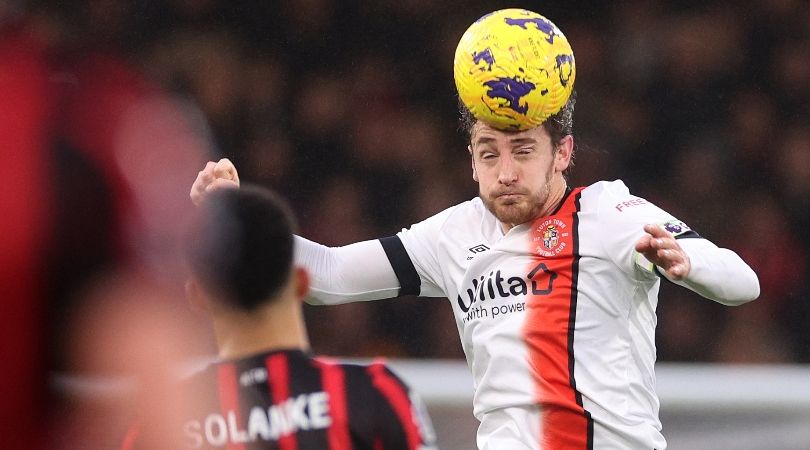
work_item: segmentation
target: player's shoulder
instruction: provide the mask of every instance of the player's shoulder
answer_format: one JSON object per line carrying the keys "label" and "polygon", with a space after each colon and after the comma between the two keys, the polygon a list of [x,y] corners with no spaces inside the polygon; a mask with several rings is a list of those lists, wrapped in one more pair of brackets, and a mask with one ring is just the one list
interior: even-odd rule
{"label": "player's shoulder", "polygon": [[447,208],[433,217],[441,217],[444,222],[451,221],[466,221],[472,218],[478,218],[485,214],[487,210],[485,206],[479,197],[474,198],[460,203]]}
{"label": "player's shoulder", "polygon": [[364,399],[367,411],[374,411],[380,408],[386,409],[392,401],[396,403],[401,402],[408,403],[412,402],[410,386],[399,376],[392,369],[384,360],[375,360],[371,362],[339,362],[330,359],[316,358],[319,364],[332,367],[331,375],[324,372],[324,376],[331,377],[339,373],[338,378],[342,379],[349,399]]}
{"label": "player's shoulder", "polygon": [[393,371],[388,363],[382,359],[377,359],[369,362],[365,361],[360,362],[356,361],[347,361],[339,360],[323,357],[318,357],[314,359],[320,365],[331,365],[341,370],[345,375],[347,379],[352,378],[361,380],[366,379],[372,380],[379,379],[380,376],[396,379],[398,383],[404,384],[400,377]]}
{"label": "player's shoulder", "polygon": [[582,203],[584,209],[597,210],[603,213],[620,213],[630,209],[645,209],[650,207],[654,207],[651,202],[640,196],[633,194],[625,183],[621,179],[610,181],[599,181],[589,186],[585,187],[582,191]]}
{"label": "player's shoulder", "polygon": [[456,229],[460,226],[464,228],[469,227],[477,227],[484,217],[491,214],[484,204],[480,197],[476,197],[467,201],[458,204],[448,209],[448,211],[445,222],[445,226],[451,226]]}
{"label": "player's shoulder", "polygon": [[[424,450],[435,449],[435,434],[429,414],[419,395],[407,384],[385,360],[377,359],[371,362],[342,364],[346,374],[349,402],[353,398],[362,402],[362,415],[370,415],[373,421],[377,423],[381,430],[396,442],[404,442],[401,430],[416,427],[420,443],[419,448]],[[403,444],[392,448],[406,448]],[[355,382],[354,387],[350,380],[354,377]]]}
{"label": "player's shoulder", "polygon": [[620,179],[610,181],[604,180],[596,182],[582,189],[582,195],[597,198],[616,198],[631,197],[632,195],[626,184]]}
{"label": "player's shoulder", "polygon": [[431,234],[436,235],[440,235],[442,231],[448,228],[452,228],[456,232],[458,227],[468,227],[478,223],[487,212],[486,208],[480,198],[477,197],[449,207],[431,216],[424,220],[413,225],[410,229],[417,229],[430,230]]}
{"label": "player's shoulder", "polygon": [[591,200],[587,207],[598,211],[598,216],[602,225],[613,223],[621,225],[629,224],[635,228],[640,223],[657,223],[675,236],[687,235],[698,237],[688,225],[657,205],[643,197],[634,195],[621,179],[613,181],[599,181],[583,189],[583,197],[587,191]]}

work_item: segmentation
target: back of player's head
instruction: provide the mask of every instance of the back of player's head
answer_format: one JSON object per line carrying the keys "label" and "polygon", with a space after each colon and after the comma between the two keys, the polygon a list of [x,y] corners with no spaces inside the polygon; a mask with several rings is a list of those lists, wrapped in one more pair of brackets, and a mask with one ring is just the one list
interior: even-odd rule
{"label": "back of player's head", "polygon": [[191,270],[203,288],[211,293],[226,306],[249,312],[277,295],[289,279],[292,270],[294,221],[287,205],[283,200],[268,189],[252,186],[244,186],[239,189],[221,189],[211,192],[200,206],[199,214],[187,239],[186,252]]}

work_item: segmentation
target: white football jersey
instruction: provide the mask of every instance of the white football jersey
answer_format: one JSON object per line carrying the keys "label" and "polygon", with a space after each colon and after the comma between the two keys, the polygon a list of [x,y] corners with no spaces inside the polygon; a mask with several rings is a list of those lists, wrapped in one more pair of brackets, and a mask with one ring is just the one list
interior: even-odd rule
{"label": "white football jersey", "polygon": [[477,442],[480,449],[664,449],[667,445],[661,433],[654,376],[656,309],[660,279],[653,266],[633,250],[647,223],[660,224],[677,237],[698,237],[686,225],[644,199],[632,195],[621,181],[602,182],[569,191],[557,212],[513,228],[504,234],[499,223],[479,198],[459,204],[381,241],[404,292],[450,299],[464,351],[475,382],[474,414],[481,422]]}

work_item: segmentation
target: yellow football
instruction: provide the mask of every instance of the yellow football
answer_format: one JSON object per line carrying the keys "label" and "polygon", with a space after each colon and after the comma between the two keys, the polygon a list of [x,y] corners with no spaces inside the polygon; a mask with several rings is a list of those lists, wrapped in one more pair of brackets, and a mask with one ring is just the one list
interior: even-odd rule
{"label": "yellow football", "polygon": [[567,39],[553,23],[540,14],[522,9],[504,9],[487,14],[472,24],[462,36],[455,53],[454,64],[454,78],[459,97],[476,119],[483,121],[496,128],[504,130],[526,130],[540,125],[550,116],[560,111],[568,100],[573,90],[576,72],[573,52]]}

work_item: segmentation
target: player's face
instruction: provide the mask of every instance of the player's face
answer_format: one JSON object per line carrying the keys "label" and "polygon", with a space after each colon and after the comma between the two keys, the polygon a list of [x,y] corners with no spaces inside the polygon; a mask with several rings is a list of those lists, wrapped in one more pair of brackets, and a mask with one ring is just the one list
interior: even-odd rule
{"label": "player's face", "polygon": [[473,177],[479,184],[480,197],[491,212],[505,225],[514,226],[530,221],[548,212],[551,193],[564,189],[565,184],[562,174],[570,160],[570,152],[566,153],[566,149],[573,146],[571,138],[566,136],[563,144],[555,148],[547,131],[542,126],[519,132],[497,130],[479,121],[473,129],[470,149],[473,167]]}

